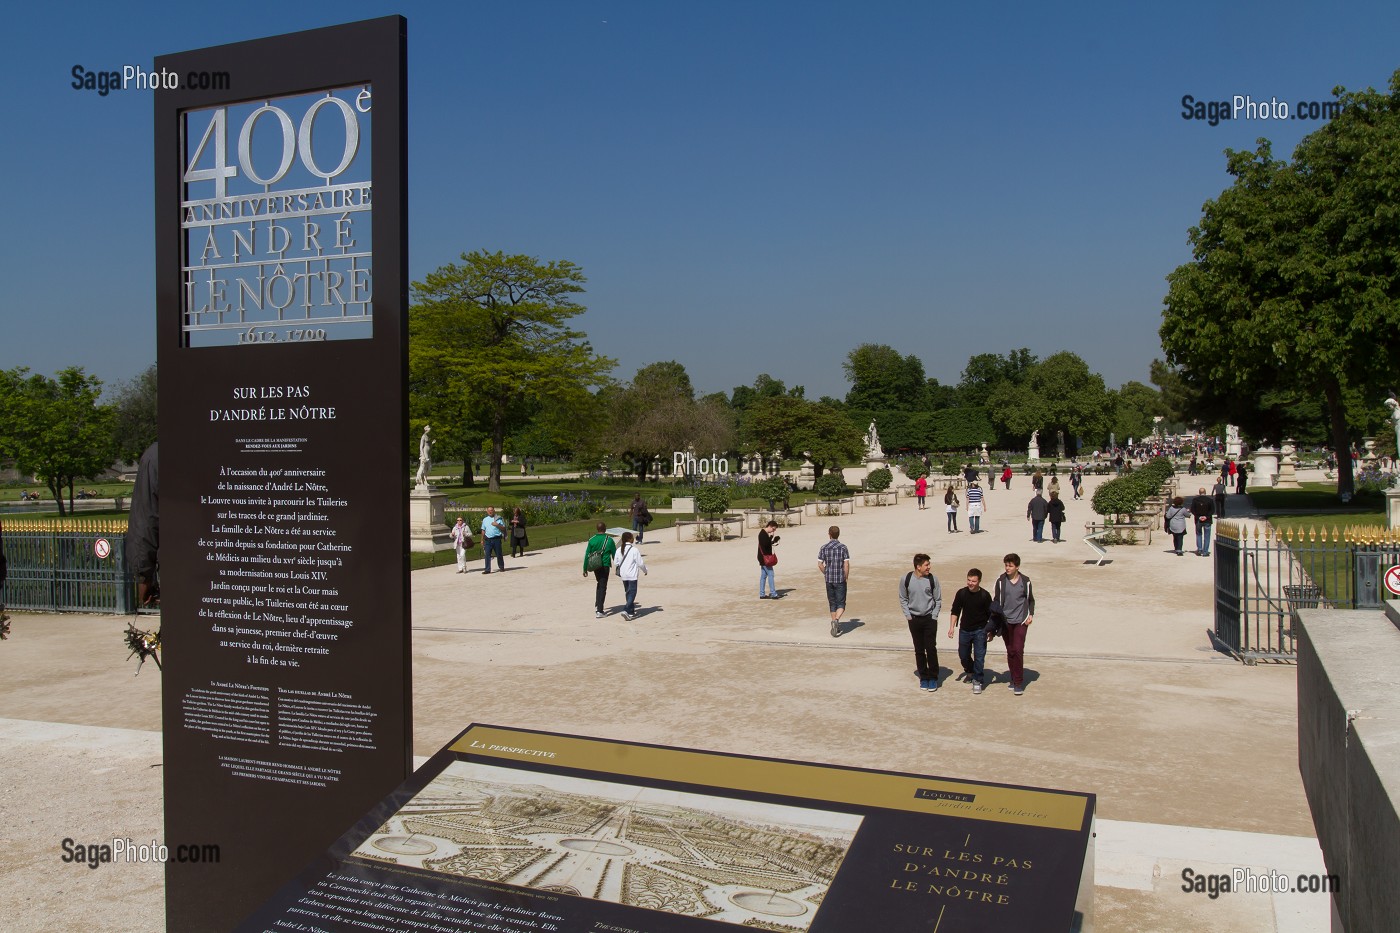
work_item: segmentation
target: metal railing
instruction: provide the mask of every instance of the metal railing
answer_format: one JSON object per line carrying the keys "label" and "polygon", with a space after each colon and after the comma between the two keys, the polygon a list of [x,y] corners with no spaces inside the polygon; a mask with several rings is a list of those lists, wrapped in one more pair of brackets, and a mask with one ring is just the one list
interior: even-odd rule
{"label": "metal railing", "polygon": [[126,614],[135,613],[137,604],[133,578],[127,569],[125,554],[126,518],[48,518],[28,517],[3,520],[3,545],[9,569],[0,600],[7,608],[21,610]]}
{"label": "metal railing", "polygon": [[1336,526],[1278,530],[1269,525],[1245,527],[1231,521],[1216,522],[1214,636],[1218,645],[1248,664],[1261,660],[1292,661],[1296,659],[1295,613],[1302,608],[1376,609],[1381,607],[1381,576],[1385,568],[1400,563],[1400,534],[1379,528],[1357,527],[1342,529]]}

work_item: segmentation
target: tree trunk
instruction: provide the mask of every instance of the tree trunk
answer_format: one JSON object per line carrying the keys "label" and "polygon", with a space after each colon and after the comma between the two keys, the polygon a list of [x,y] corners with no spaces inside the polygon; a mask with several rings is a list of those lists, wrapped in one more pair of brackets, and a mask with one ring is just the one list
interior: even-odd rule
{"label": "tree trunk", "polygon": [[505,426],[505,420],[502,414],[493,418],[491,437],[492,444],[489,465],[489,473],[488,490],[493,493],[500,493],[500,484]]}
{"label": "tree trunk", "polygon": [[1328,379],[1323,386],[1327,409],[1330,421],[1332,446],[1337,458],[1338,466],[1338,478],[1337,489],[1339,496],[1351,496],[1354,492],[1353,464],[1348,434],[1345,409],[1341,397],[1340,387],[1335,379]]}
{"label": "tree trunk", "polygon": [[62,492],[62,480],[58,477],[46,477],[45,482],[57,505],[59,516],[62,517],[66,515]]}

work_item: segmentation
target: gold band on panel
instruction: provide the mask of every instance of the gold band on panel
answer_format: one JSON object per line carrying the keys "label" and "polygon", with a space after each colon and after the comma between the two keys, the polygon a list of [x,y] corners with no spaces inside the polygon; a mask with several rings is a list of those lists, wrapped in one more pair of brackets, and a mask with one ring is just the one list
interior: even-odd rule
{"label": "gold band on panel", "polygon": [[1075,831],[1082,829],[1088,799],[1086,795],[965,783],[948,780],[856,771],[832,766],[732,757],[718,753],[634,745],[592,738],[525,732],[473,724],[449,749],[457,753],[516,761],[531,761],[628,777],[693,784],[831,802]]}

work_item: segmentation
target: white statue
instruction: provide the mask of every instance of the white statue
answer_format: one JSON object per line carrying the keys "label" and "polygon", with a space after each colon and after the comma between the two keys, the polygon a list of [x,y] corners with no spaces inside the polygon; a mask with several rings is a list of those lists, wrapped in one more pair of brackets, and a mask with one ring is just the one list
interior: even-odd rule
{"label": "white statue", "polygon": [[1030,436],[1029,446],[1032,447],[1038,448],[1038,430],[1033,430],[1031,437]]}
{"label": "white statue", "polygon": [[419,466],[416,476],[416,487],[426,489],[428,485],[427,477],[431,466],[431,449],[436,440],[430,439],[430,425],[425,425],[419,442]]}
{"label": "white statue", "polygon": [[876,427],[876,422],[872,420],[867,431],[866,440],[867,459],[883,458],[884,454],[880,444]]}

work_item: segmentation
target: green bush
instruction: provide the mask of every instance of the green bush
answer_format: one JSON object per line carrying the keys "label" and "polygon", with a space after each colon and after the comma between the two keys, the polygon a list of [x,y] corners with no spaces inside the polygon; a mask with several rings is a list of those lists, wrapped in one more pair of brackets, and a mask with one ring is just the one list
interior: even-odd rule
{"label": "green bush", "polygon": [[1157,494],[1165,482],[1173,476],[1175,470],[1170,460],[1164,457],[1157,457],[1141,468],[1124,474],[1099,486],[1090,502],[1097,513],[1104,516],[1128,514],[1138,511],[1147,498]]}
{"label": "green bush", "polygon": [[877,492],[881,492],[889,488],[893,480],[892,472],[887,468],[882,468],[871,471],[868,475],[865,486],[868,491]]}
{"label": "green bush", "polygon": [[947,476],[956,476],[961,475],[963,467],[963,461],[952,457],[945,459],[942,465],[942,475]]}
{"label": "green bush", "polygon": [[921,457],[912,455],[908,455],[894,459],[894,464],[900,468],[902,472],[912,480],[928,475],[928,470],[925,466]]}
{"label": "green bush", "polygon": [[695,493],[696,507],[698,511],[711,516],[724,512],[728,509],[730,501],[730,491],[726,486],[717,485],[713,486],[703,486],[697,489]]}
{"label": "green bush", "polygon": [[772,503],[783,500],[788,496],[788,488],[786,482],[781,476],[773,476],[753,484],[749,490],[750,495],[758,497]]}
{"label": "green bush", "polygon": [[843,497],[847,492],[847,487],[840,471],[828,471],[815,481],[813,490],[821,499],[835,499]]}

